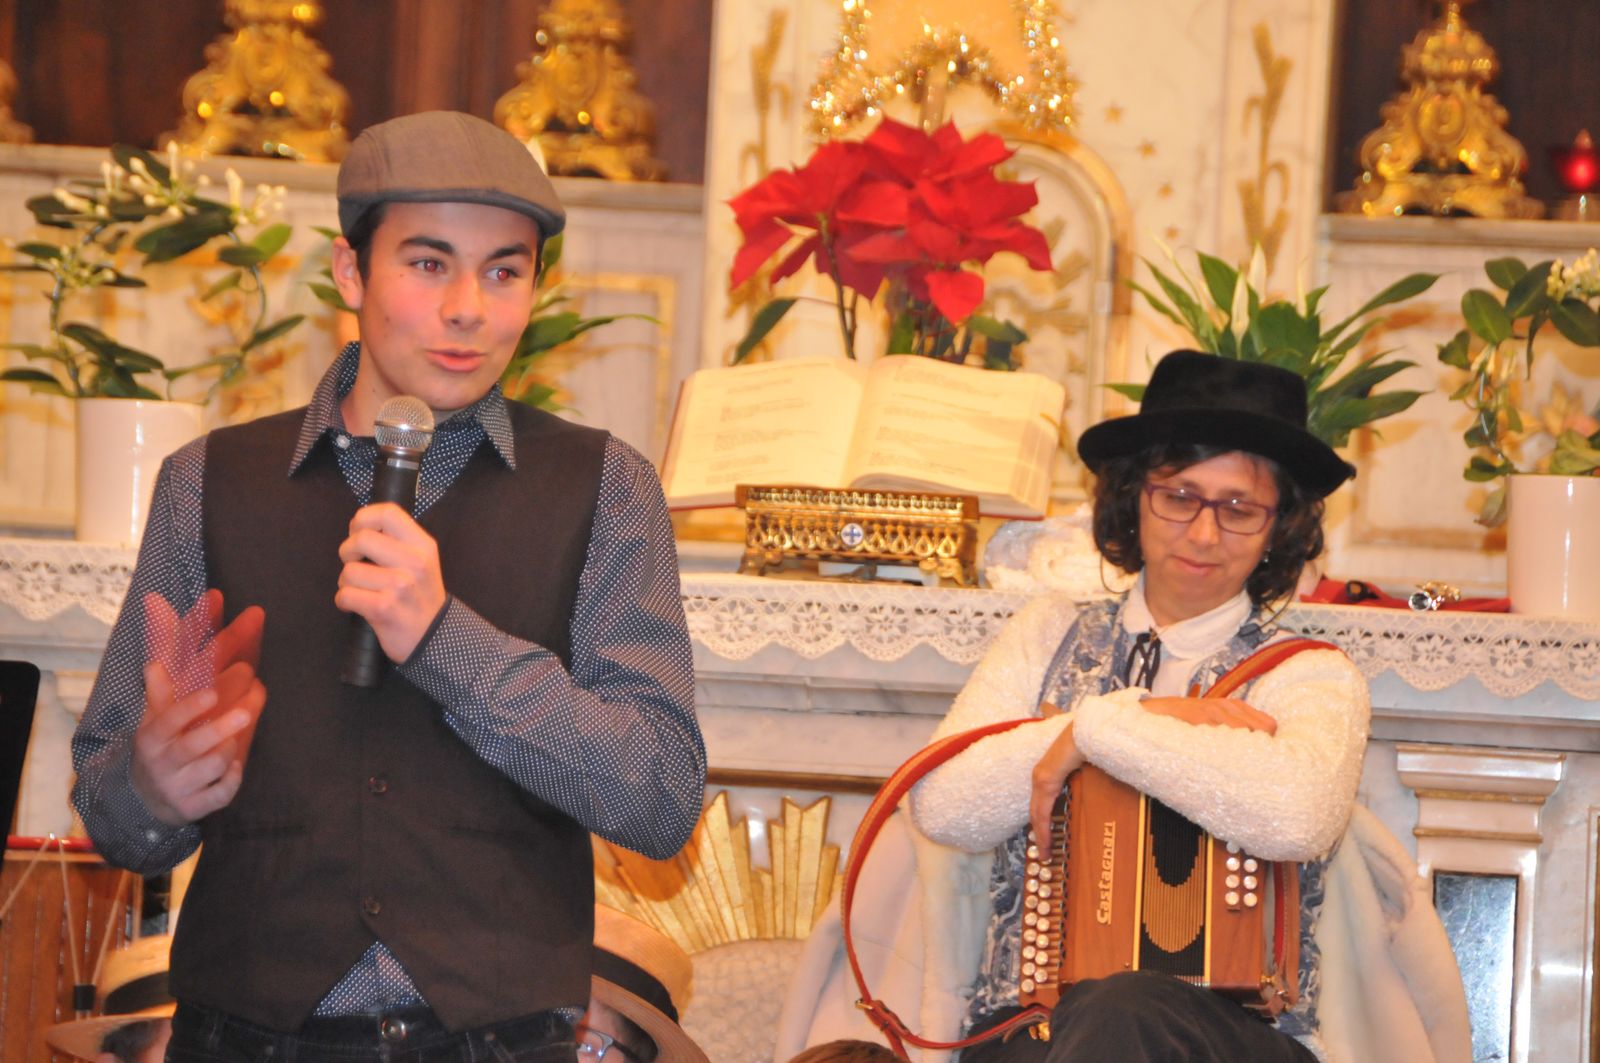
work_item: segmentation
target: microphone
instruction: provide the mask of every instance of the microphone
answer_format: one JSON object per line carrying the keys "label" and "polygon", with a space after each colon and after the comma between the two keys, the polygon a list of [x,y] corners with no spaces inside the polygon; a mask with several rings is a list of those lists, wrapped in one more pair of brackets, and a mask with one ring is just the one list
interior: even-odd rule
{"label": "microphone", "polygon": [[[415,502],[420,462],[432,439],[435,425],[431,409],[421,400],[411,396],[394,396],[383,403],[376,417],[374,431],[378,454],[374,468],[371,503],[392,502],[410,514]],[[360,615],[352,614],[350,634],[341,679],[345,684],[365,688],[375,688],[380,684],[385,657],[371,625]]]}

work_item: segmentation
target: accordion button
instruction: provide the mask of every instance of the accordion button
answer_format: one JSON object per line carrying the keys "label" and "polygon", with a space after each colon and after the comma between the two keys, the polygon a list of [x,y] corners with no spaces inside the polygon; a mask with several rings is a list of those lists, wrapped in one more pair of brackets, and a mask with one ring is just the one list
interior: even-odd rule
{"label": "accordion button", "polygon": [[1032,979],[1026,978],[1022,978],[1020,987],[1023,992],[1030,993],[1035,989],[1035,984]]}
{"label": "accordion button", "polygon": [[1225,879],[1225,886],[1230,890],[1234,890],[1238,888],[1240,884],[1240,877],[1236,874],[1228,874]]}
{"label": "accordion button", "polygon": [[1254,858],[1245,858],[1243,866],[1244,870],[1248,873],[1252,873],[1258,870],[1259,864]]}
{"label": "accordion button", "polygon": [[1246,907],[1253,908],[1257,906],[1258,902],[1258,898],[1256,894],[1248,891],[1244,896],[1244,903]]}
{"label": "accordion button", "polygon": [[1238,871],[1240,868],[1240,862],[1238,858],[1234,856],[1229,856],[1225,863],[1227,870],[1232,871]]}
{"label": "accordion button", "polygon": [[1040,905],[1037,896],[1030,895],[1024,897],[1023,902],[1025,909],[1032,911]]}
{"label": "accordion button", "polygon": [[1053,878],[1053,871],[1048,867],[1043,867],[1038,871],[1038,876],[1041,881],[1048,882]]}
{"label": "accordion button", "polygon": [[1025,945],[1022,951],[1022,957],[1026,960],[1032,961],[1036,954],[1035,946],[1031,945]]}
{"label": "accordion button", "polygon": [[1026,976],[1031,976],[1035,973],[1037,969],[1035,964],[1031,962],[1027,962],[1022,965],[1022,973]]}
{"label": "accordion button", "polygon": [[1038,888],[1038,894],[1042,900],[1048,898],[1052,895],[1051,887],[1047,885],[1040,885]]}
{"label": "accordion button", "polygon": [[1030,928],[1034,926],[1037,921],[1037,917],[1035,913],[1029,911],[1024,914],[1023,920],[1025,926]]}
{"label": "accordion button", "polygon": [[[1037,860],[1040,855],[1040,850],[1036,844],[1029,844],[1026,849],[1026,855],[1029,860]],[[1030,828],[1029,836],[1031,837],[1032,833]]]}
{"label": "accordion button", "polygon": [[1051,907],[1047,901],[1041,901],[1038,905],[1038,911],[1041,916],[1049,914]]}
{"label": "accordion button", "polygon": [[1252,890],[1256,889],[1259,883],[1257,877],[1253,875],[1247,875],[1244,879],[1244,885],[1247,890]]}
{"label": "accordion button", "polygon": [[1230,854],[1238,854],[1240,851],[1239,847],[1235,844],[1230,842],[1226,844],[1226,851]]}
{"label": "accordion button", "polygon": [[1039,875],[1041,870],[1040,864],[1035,860],[1030,859],[1026,866],[1026,875],[1030,877],[1035,877]]}
{"label": "accordion button", "polygon": [[1040,888],[1038,882],[1030,877],[1026,883],[1025,889],[1027,893],[1034,894],[1038,892]]}
{"label": "accordion button", "polygon": [[1230,891],[1225,894],[1225,903],[1230,907],[1237,907],[1240,902],[1239,894],[1234,891]]}

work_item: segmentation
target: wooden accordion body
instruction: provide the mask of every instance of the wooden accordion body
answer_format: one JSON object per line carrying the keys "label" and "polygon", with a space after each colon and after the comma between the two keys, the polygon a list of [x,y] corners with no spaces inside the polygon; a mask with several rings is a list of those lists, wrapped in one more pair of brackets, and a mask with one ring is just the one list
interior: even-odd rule
{"label": "wooden accordion body", "polygon": [[1020,1003],[1052,1006],[1075,983],[1131,970],[1159,971],[1221,993],[1270,1019],[1295,1002],[1298,984],[1299,906],[1297,864],[1263,862],[1216,838],[1172,810],[1090,765],[1075,771],[1053,812],[1048,852],[1029,846],[1025,883]]}

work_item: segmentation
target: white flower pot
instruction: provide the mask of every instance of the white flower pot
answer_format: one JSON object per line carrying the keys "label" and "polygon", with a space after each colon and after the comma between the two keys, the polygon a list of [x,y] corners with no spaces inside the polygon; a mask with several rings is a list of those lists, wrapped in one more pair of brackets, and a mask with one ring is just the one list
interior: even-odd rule
{"label": "white flower pot", "polygon": [[77,540],[132,545],[140,542],[159,465],[165,457],[201,433],[202,407],[189,403],[117,398],[97,398],[76,400],[77,434],[77,501],[76,536]]}
{"label": "white flower pot", "polygon": [[1600,620],[1600,477],[1570,477],[1531,474],[1511,476],[1508,504],[1507,549],[1509,595],[1515,612]]}

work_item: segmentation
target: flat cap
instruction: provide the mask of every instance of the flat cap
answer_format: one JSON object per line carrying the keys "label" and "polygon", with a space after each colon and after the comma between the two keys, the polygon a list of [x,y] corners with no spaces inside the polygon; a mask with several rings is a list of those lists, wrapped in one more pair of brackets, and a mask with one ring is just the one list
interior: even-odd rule
{"label": "flat cap", "polygon": [[565,214],[551,182],[527,147],[507,132],[480,118],[459,112],[433,111],[399,117],[366,128],[353,143],[339,170],[336,188],[340,225],[347,234],[369,208],[382,202],[462,202],[502,207],[531,217],[546,239],[564,229]]}

